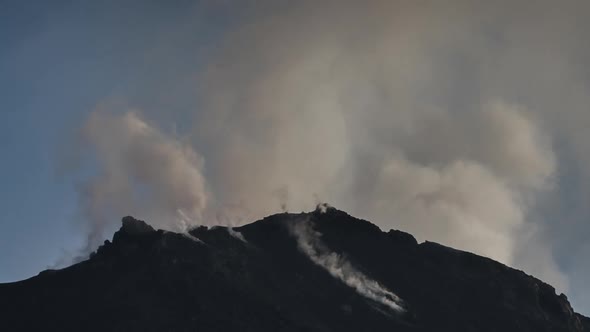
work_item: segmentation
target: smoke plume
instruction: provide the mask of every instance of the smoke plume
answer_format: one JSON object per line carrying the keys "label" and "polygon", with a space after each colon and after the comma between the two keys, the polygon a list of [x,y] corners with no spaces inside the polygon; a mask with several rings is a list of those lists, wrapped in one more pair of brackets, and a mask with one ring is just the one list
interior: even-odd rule
{"label": "smoke plume", "polygon": [[202,174],[202,160],[189,146],[163,134],[157,129],[151,126],[134,113],[115,115],[97,111],[91,115],[83,131],[83,137],[96,158],[98,169],[94,177],[80,185],[80,194],[85,215],[91,223],[90,246],[95,246],[101,239],[103,229],[110,223],[117,220],[119,216],[132,214],[140,218],[148,220],[158,227],[183,231],[190,225],[200,221],[204,210],[208,202],[208,197],[205,180]]}
{"label": "smoke plume", "polygon": [[[462,73],[454,71],[456,58],[479,60],[484,70],[488,59],[484,53],[489,38],[480,24],[483,7],[456,6],[451,9],[433,4],[398,1],[372,1],[367,4],[352,1],[315,3],[305,1],[286,12],[258,13],[237,32],[229,33],[205,72],[199,92],[202,110],[196,113],[195,144],[208,151],[207,160],[214,170],[210,178],[211,187],[224,203],[245,205],[257,216],[273,213],[277,190],[285,193],[288,210],[306,210],[314,207],[314,196],[376,222],[384,228],[398,227],[414,233],[421,239],[429,239],[473,251],[536,273],[554,265],[551,255],[515,260],[516,247],[526,237],[531,244],[540,241],[541,232],[534,233],[527,219],[538,198],[553,189],[557,163],[552,140],[539,111],[519,102],[523,99],[493,89],[474,90],[478,77],[461,77]],[[542,276],[563,290],[568,283],[558,270]]]}
{"label": "smoke plume", "polygon": [[[194,83],[178,108],[193,100],[192,110],[173,113],[156,108],[117,116],[94,112],[84,127],[98,170],[80,188],[86,216],[99,231],[108,216],[134,214],[169,228],[177,228],[179,210],[195,223],[236,225],[282,210],[312,210],[319,201],[326,201],[357,216],[374,221],[383,229],[398,228],[414,233],[420,240],[432,240],[491,257],[543,278],[565,292],[569,281],[553,256],[561,258],[577,251],[584,258],[586,226],[590,161],[588,129],[590,125],[587,65],[590,52],[586,39],[588,3],[580,1],[491,2],[451,1],[310,1],[242,2],[240,14],[229,15],[232,22],[189,74],[177,81]],[[182,124],[183,141],[163,129],[170,121]],[[310,256],[322,257],[323,264],[345,264],[311,248]],[[590,275],[571,261],[569,277]],[[178,36],[194,35],[179,23]],[[576,277],[580,285],[585,277]]]}

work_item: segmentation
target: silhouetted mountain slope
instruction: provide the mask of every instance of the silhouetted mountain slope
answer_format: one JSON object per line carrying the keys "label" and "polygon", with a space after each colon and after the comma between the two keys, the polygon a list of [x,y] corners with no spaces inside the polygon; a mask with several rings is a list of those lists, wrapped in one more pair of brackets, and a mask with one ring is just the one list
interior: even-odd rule
{"label": "silhouetted mountain slope", "polygon": [[58,271],[45,271],[28,280],[0,285],[0,328],[4,331],[529,331],[590,331],[588,318],[575,314],[564,295],[557,295],[552,287],[530,276],[489,259],[429,242],[418,244],[411,235],[398,231],[383,232],[373,224],[332,208],[322,207],[311,213],[295,214],[278,214],[233,230],[222,227],[199,227],[184,235],[154,229],[141,221],[126,217],[120,230],[86,261]]}

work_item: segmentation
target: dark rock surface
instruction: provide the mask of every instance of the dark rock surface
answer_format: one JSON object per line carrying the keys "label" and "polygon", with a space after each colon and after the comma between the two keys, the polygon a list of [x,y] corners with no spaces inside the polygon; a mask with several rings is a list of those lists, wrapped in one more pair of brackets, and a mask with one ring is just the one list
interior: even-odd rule
{"label": "dark rock surface", "polygon": [[[324,208],[305,214],[280,214],[231,230],[221,227],[193,229],[188,235],[155,230],[142,221],[125,216],[120,230],[87,260],[62,270],[47,271],[27,280],[0,285],[0,326],[2,331],[521,331],[590,331],[590,320],[575,313],[564,295],[556,295],[554,288],[530,276],[489,259],[429,242],[418,244],[412,235],[399,231],[383,232],[376,226],[335,209]],[[314,263],[301,251],[289,227],[300,222],[308,223],[319,236],[324,246],[363,273],[400,297],[407,311],[400,313],[364,296]]]}

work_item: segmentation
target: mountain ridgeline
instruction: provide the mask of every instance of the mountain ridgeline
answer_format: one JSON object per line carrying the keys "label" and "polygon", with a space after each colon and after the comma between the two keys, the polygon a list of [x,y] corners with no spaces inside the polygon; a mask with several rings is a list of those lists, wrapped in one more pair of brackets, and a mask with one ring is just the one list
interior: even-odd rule
{"label": "mountain ridgeline", "polygon": [[184,234],[155,230],[145,222],[129,217],[123,218],[122,227],[87,260],[61,270],[47,270],[28,280],[0,285],[0,324],[2,331],[454,331],[517,331],[521,332],[566,331],[590,331],[590,320],[574,312],[565,295],[557,295],[553,287],[533,277],[487,258],[450,248],[431,242],[418,243],[412,235],[396,230],[384,232],[368,221],[356,219],[342,211],[323,205],[313,212],[297,214],[281,213],[238,228],[212,227],[197,227]]}

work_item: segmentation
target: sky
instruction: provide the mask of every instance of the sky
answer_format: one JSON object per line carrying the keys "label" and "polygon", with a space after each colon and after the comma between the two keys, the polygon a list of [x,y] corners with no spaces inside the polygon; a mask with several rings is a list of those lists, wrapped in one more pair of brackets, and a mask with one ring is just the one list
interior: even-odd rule
{"label": "sky", "polygon": [[46,2],[0,1],[0,184],[0,283],[28,278],[47,268],[62,267],[84,256],[113,234],[122,216],[131,214],[164,229],[181,230],[196,224],[237,226],[275,212],[310,210],[321,201],[371,221],[385,230],[393,228],[411,232],[421,241],[430,240],[491,257],[547,281],[567,295],[577,311],[590,314],[589,224],[590,146],[590,45],[586,39],[588,3],[584,1],[398,1],[373,0],[369,1],[206,1],[58,1]]}

